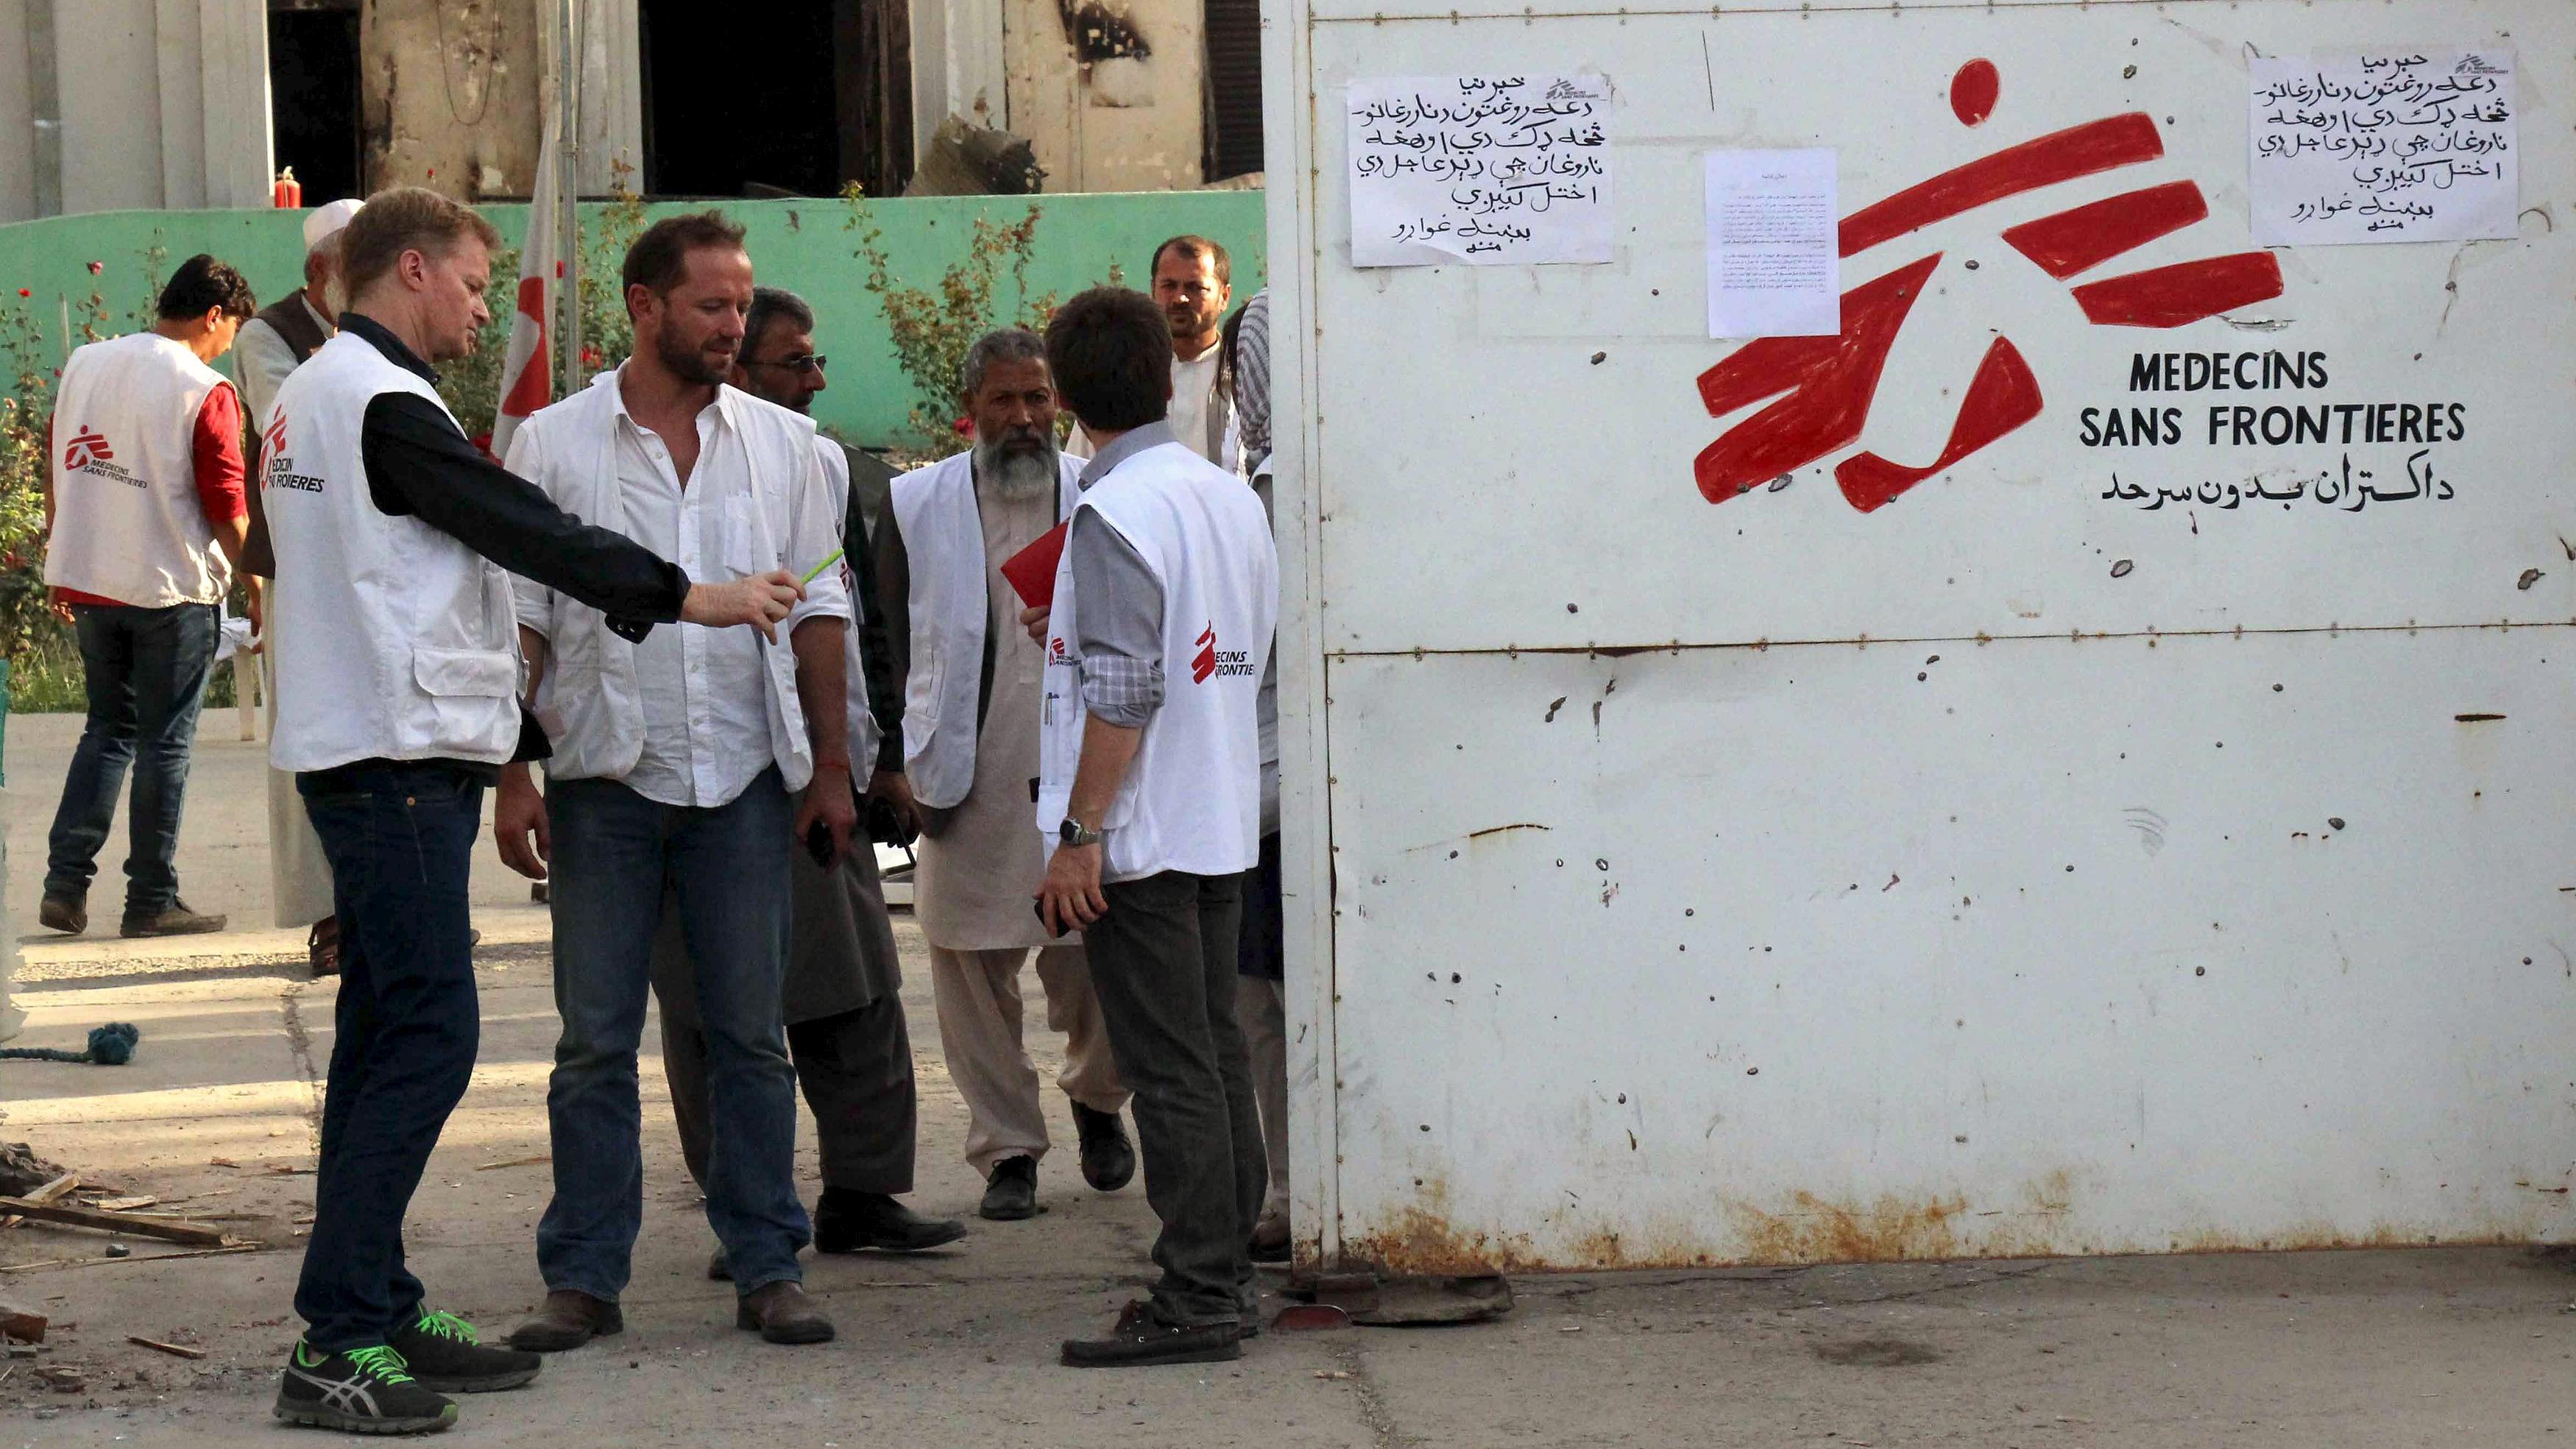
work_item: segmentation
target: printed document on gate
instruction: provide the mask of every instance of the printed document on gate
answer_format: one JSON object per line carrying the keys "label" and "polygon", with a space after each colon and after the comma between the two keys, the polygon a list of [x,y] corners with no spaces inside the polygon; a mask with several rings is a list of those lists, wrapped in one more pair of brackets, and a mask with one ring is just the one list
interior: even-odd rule
{"label": "printed document on gate", "polygon": [[1834,336],[1841,331],[1837,213],[1837,156],[1832,149],[1714,150],[1705,156],[1709,336],[1733,340],[1767,337]]}
{"label": "printed document on gate", "polygon": [[1599,75],[1514,74],[1353,79],[1347,90],[1352,262],[1357,267],[1609,262],[1613,251],[1610,153],[1605,122],[1611,103],[1610,83]]}

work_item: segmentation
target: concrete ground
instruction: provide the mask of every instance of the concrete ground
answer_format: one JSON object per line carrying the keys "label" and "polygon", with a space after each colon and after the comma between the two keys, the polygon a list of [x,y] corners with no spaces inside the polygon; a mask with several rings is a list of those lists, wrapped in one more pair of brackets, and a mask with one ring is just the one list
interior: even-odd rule
{"label": "concrete ground", "polygon": [[[1087,1191],[1064,1158],[1041,1170],[1045,1217],[975,1228],[952,1252],[812,1260],[808,1273],[842,1333],[822,1348],[775,1349],[731,1328],[729,1293],[700,1276],[710,1239],[677,1155],[650,1042],[645,1057],[647,1214],[623,1336],[553,1360],[530,1390],[467,1400],[455,1438],[495,1444],[1031,1446],[1889,1446],[2545,1445],[2576,1437],[2576,1280],[2561,1262],[2516,1249],[1830,1267],[1520,1279],[1518,1311],[1489,1326],[1268,1334],[1234,1365],[1102,1373],[1057,1368],[1056,1341],[1098,1329],[1146,1278],[1153,1223],[1137,1187],[1106,1197]],[[55,1322],[43,1354],[0,1360],[0,1445],[260,1445],[299,1442],[267,1419],[273,1370],[297,1329],[289,1314],[300,1219],[310,1214],[318,1071],[330,1052],[332,985],[304,980],[300,935],[246,930],[184,944],[32,940],[19,986],[29,1045],[76,1047],[90,1025],[132,1020],[145,1035],[130,1067],[0,1064],[0,1136],[270,1247],[237,1255],[175,1258],[139,1239],[127,1259],[105,1259],[101,1234],[32,1225],[0,1233],[0,1298],[38,1304]],[[539,1297],[531,1236],[550,1184],[542,1095],[554,1031],[543,915],[495,861],[477,860],[483,1059],[413,1208],[410,1253],[441,1305],[501,1331]],[[212,720],[194,781],[181,867],[191,901],[254,925],[266,909],[260,761]],[[918,932],[900,923],[923,1114],[919,1209],[969,1215],[981,1186],[957,1158],[965,1117],[942,1066]],[[44,835],[74,722],[44,717],[9,721],[10,907],[31,922]],[[132,1335],[204,1348],[194,1361],[128,1343]],[[79,1371],[77,1391],[46,1388],[42,1373]],[[1039,1030],[1032,1045],[1050,1072],[1058,1040]],[[1069,1140],[1061,1098],[1050,1092],[1051,1124]]]}

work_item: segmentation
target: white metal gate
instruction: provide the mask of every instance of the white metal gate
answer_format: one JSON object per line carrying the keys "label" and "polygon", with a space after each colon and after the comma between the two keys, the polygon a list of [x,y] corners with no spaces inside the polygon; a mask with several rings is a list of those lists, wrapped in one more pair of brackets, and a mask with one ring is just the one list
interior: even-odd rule
{"label": "white metal gate", "polygon": [[[2576,1145],[2576,841],[2566,763],[2576,711],[2576,235],[2576,9],[2558,0],[2203,0],[1529,8],[1499,0],[1284,0],[1270,10],[1272,208],[1299,1254],[1423,1271],[2544,1239],[2566,1236]],[[1710,416],[1698,380],[1738,350],[1706,336],[1701,153],[1723,147],[1834,147],[1844,216],[2003,149],[2112,117],[2145,117],[2162,154],[1946,215],[1844,258],[1845,293],[1931,258],[1856,440],[1751,492],[1705,501],[1693,459],[1765,403]],[[2261,250],[2248,224],[2248,59],[2375,47],[2497,44],[2519,58],[2519,240]],[[1342,89],[1352,77],[1522,72],[1609,77],[1619,245],[1603,266],[1352,268]],[[2175,328],[2104,324],[2001,232],[2085,202],[2192,181],[2208,210],[2102,272],[2237,256],[2276,258],[2279,295]],[[1996,338],[2011,342],[2044,400],[2037,416],[1874,512],[1847,502],[1833,465],[1859,451],[1919,464],[1940,457]],[[2166,353],[2252,357],[2229,391],[2163,392]],[[1991,117],[1971,126],[1951,106],[1953,79],[1981,59],[2001,80]],[[2273,407],[2336,406],[2330,440],[2262,441]],[[2156,442],[2103,441],[2104,418],[2153,409]]]}

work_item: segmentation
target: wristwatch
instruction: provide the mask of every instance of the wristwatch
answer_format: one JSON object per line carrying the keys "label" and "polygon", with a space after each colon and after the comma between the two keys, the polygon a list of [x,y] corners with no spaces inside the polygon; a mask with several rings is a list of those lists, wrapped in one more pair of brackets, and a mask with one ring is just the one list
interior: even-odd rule
{"label": "wristwatch", "polygon": [[1066,817],[1060,825],[1058,833],[1060,844],[1067,847],[1077,847],[1101,844],[1103,836],[1100,831],[1087,828],[1071,817]]}

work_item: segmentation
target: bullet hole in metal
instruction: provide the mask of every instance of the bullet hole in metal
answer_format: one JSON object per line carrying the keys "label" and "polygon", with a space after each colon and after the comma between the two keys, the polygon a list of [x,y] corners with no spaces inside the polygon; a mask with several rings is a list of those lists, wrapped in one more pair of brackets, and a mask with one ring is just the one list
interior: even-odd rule
{"label": "bullet hole in metal", "polygon": [[2121,578],[2126,576],[2134,570],[2134,561],[2127,559],[2122,559],[2115,562],[2111,567],[2110,574],[2113,578]]}
{"label": "bullet hole in metal", "polygon": [[2273,692],[2283,692],[2284,686],[2277,682],[2272,688]]}
{"label": "bullet hole in metal", "polygon": [[1609,869],[1609,862],[1604,858],[1596,858],[1596,868],[1605,871]]}
{"label": "bullet hole in metal", "polygon": [[1566,606],[1566,611],[1570,614],[1574,614],[1579,612],[1578,605],[1569,602]]}
{"label": "bullet hole in metal", "polygon": [[1627,1099],[1624,1093],[1618,1093],[1616,1099],[1617,1103],[1624,1105]]}
{"label": "bullet hole in metal", "polygon": [[1566,702],[1568,697],[1560,696],[1551,703],[1542,722],[1551,723]]}
{"label": "bullet hole in metal", "polygon": [[2517,590],[2526,591],[2532,588],[2537,581],[2544,576],[2542,570],[2535,567],[2526,569],[2520,576],[2517,583]]}
{"label": "bullet hole in metal", "polygon": [[1928,666],[1940,662],[1941,655],[1933,654],[1926,659],[1925,664]]}
{"label": "bullet hole in metal", "polygon": [[2340,817],[2329,817],[2327,823],[2332,829],[2340,831],[2346,828],[2346,821]]}
{"label": "bullet hole in metal", "polygon": [[1685,908],[1685,916],[1688,917],[1695,916],[1695,908]]}
{"label": "bullet hole in metal", "polygon": [[1460,984],[1462,979],[1461,974],[1453,972],[1450,978],[1451,984]]}
{"label": "bullet hole in metal", "polygon": [[1419,1129],[1422,1132],[1427,1133],[1431,1130],[1429,1124],[1420,1124]]}
{"label": "bullet hole in metal", "polygon": [[2195,976],[2206,976],[2206,966],[2195,967]]}
{"label": "bullet hole in metal", "polygon": [[1794,480],[1794,473],[1785,472],[1773,480],[1769,486],[1768,491],[1775,493],[1784,490],[1790,486]]}
{"label": "bullet hole in metal", "polygon": [[1607,351],[1596,351],[1590,358],[1592,365],[1599,365],[1606,361]]}
{"label": "bullet hole in metal", "polygon": [[1918,672],[1917,678],[1918,682],[1923,682],[1928,680],[1928,672]]}
{"label": "bullet hole in metal", "polygon": [[1758,1067],[1749,1067],[1745,1075],[1752,1076],[1758,1076],[1759,1072]]}
{"label": "bullet hole in metal", "polygon": [[2137,72],[2137,67],[2134,64],[2124,67],[2123,74],[2123,79],[2135,79]]}

